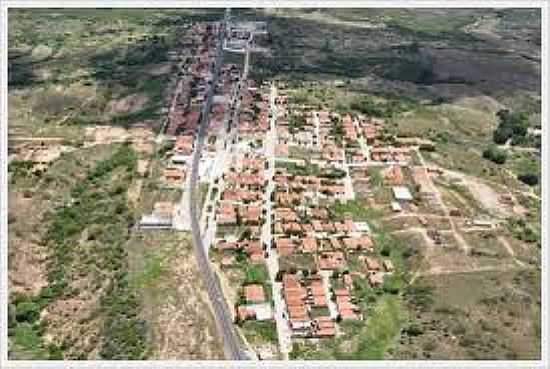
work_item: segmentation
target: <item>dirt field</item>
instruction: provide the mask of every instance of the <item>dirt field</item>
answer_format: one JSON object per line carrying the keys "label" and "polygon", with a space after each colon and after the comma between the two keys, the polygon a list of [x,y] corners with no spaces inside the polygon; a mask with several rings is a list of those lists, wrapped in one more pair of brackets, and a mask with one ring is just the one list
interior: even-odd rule
{"label": "dirt field", "polygon": [[128,244],[132,273],[131,281],[140,292],[143,307],[141,313],[148,323],[148,344],[151,348],[150,359],[177,360],[204,360],[223,359],[223,346],[217,332],[208,302],[208,297],[199,278],[194,255],[189,235],[164,231],[145,231],[135,235]]}

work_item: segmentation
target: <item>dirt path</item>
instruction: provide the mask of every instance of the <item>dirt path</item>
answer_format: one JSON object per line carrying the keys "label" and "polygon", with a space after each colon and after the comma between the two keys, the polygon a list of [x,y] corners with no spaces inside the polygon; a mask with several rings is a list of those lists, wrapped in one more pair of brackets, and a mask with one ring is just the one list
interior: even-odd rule
{"label": "dirt path", "polygon": [[513,249],[509,243],[504,237],[500,236],[497,237],[498,240],[504,247],[510,256],[515,257],[515,253]]}
{"label": "dirt path", "polygon": [[515,252],[508,241],[503,236],[499,236],[498,235],[497,240],[501,243],[508,253],[513,259],[516,264],[521,267],[526,267],[525,263],[524,263],[516,258],[516,256]]}
{"label": "dirt path", "polygon": [[465,270],[442,270],[429,272],[419,273],[414,277],[434,276],[441,275],[466,274],[472,273],[491,272],[504,272],[521,269],[519,268],[513,268],[491,267],[480,267],[475,269]]}
{"label": "dirt path", "polygon": [[[463,249],[465,254],[468,255],[470,252],[471,248],[470,246],[459,233],[453,218],[450,214],[450,212],[447,206],[443,200],[441,193],[437,187],[433,182],[432,178],[428,174],[427,178],[430,186],[436,198],[444,212],[445,216],[448,220],[451,226],[452,231],[458,243]],[[416,149],[416,152],[422,165],[427,172],[428,169],[425,161],[420,151],[421,150]]]}

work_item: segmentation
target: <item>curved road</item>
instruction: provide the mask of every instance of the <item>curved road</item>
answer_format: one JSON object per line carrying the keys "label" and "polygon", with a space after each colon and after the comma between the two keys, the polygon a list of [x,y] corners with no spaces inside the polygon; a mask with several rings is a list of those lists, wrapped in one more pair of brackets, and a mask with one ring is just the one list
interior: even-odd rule
{"label": "curved road", "polygon": [[217,83],[223,54],[221,46],[225,35],[225,28],[229,14],[229,10],[226,10],[225,16],[219,36],[213,81],[209,90],[207,98],[202,110],[197,138],[197,144],[193,158],[189,192],[190,199],[189,203],[190,207],[189,209],[191,217],[191,226],[194,243],[195,253],[199,269],[207,290],[215,316],[218,329],[223,338],[224,347],[224,351],[227,358],[233,360],[248,360],[249,358],[241,348],[228,307],[218,280],[215,274],[211,269],[200,232],[199,219],[197,212],[196,199],[195,195],[198,178],[198,170],[201,153],[208,126],[208,116],[212,101],[214,90]]}

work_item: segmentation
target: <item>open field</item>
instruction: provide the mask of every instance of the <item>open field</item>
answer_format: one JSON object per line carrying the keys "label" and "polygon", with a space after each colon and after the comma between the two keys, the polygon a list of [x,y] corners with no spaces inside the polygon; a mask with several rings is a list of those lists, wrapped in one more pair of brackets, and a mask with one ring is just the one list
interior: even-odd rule
{"label": "open field", "polygon": [[390,357],[396,359],[486,359],[512,359],[535,360],[540,358],[540,311],[537,307],[540,303],[540,275],[538,271],[523,271],[519,272],[490,272],[441,275],[419,279],[407,294],[408,304],[413,313],[412,320],[408,328],[402,334],[399,344]]}

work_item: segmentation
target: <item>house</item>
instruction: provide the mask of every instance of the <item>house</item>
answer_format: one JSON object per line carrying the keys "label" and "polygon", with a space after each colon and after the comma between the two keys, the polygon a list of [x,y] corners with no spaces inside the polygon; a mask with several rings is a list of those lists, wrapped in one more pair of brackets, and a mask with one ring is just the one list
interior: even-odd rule
{"label": "house", "polygon": [[402,210],[402,208],[400,204],[396,201],[392,201],[391,203],[391,207],[393,212],[401,212]]}
{"label": "house", "polygon": [[257,224],[261,223],[262,217],[262,209],[260,206],[252,205],[248,205],[248,206],[240,208],[239,213],[241,217],[244,224]]}
{"label": "house", "polygon": [[360,237],[347,237],[342,240],[346,249],[352,251],[372,251],[374,247],[373,242],[371,238],[365,235]]}
{"label": "house", "polygon": [[280,143],[276,145],[275,151],[275,155],[278,157],[288,157],[289,153],[289,151],[288,144],[282,143]]}
{"label": "house", "polygon": [[396,165],[392,165],[385,170],[384,169],[383,176],[385,184],[390,185],[402,185],[403,183],[404,177],[400,166]]}
{"label": "house", "polygon": [[218,207],[217,220],[218,225],[237,225],[237,212],[235,206],[229,203],[225,202],[220,202],[220,206]]}
{"label": "house", "polygon": [[264,293],[263,286],[258,284],[250,284],[252,285],[247,285],[244,287],[244,291],[245,299],[247,303],[261,303],[265,301],[265,295]]}
{"label": "house", "polygon": [[359,308],[351,302],[351,296],[350,291],[346,288],[335,289],[334,293],[336,302],[337,311],[339,315],[342,320],[357,320],[362,317],[358,314]]}
{"label": "house", "polygon": [[245,251],[248,255],[253,263],[260,263],[264,261],[264,249],[260,241],[258,240],[249,240],[247,241],[243,241],[243,247]]}
{"label": "house", "polygon": [[344,268],[346,265],[346,261],[344,255],[342,251],[326,251],[321,253],[317,260],[318,268],[322,270],[334,270]]}
{"label": "house", "polygon": [[398,201],[412,201],[413,199],[412,195],[407,187],[403,186],[393,186],[392,189],[394,198]]}
{"label": "house", "polygon": [[181,135],[183,136],[178,136],[174,145],[173,151],[178,154],[186,156],[192,155],[193,149],[194,137],[191,135]]}
{"label": "house", "polygon": [[322,279],[318,279],[312,281],[308,287],[308,295],[310,296],[311,304],[315,307],[324,307],[328,306],[326,297],[325,290]]}
{"label": "house", "polygon": [[326,317],[322,316],[323,317],[318,317],[313,320],[312,325],[312,336],[320,338],[331,337],[335,336],[336,333],[335,324],[330,317]]}
{"label": "house", "polygon": [[185,175],[183,171],[179,168],[171,167],[164,169],[163,177],[166,182],[171,184],[175,184],[179,183],[183,180]]}
{"label": "house", "polygon": [[383,274],[379,272],[373,272],[368,275],[368,280],[370,285],[374,287],[377,286],[381,285],[383,282]]}
{"label": "house", "polygon": [[222,268],[224,268],[229,267],[233,265],[235,261],[235,256],[233,255],[226,255],[222,257],[221,264]]}
{"label": "house", "polygon": [[252,320],[256,319],[256,314],[254,310],[245,306],[240,305],[242,306],[238,306],[237,311],[238,320],[243,322],[247,320]]}
{"label": "house", "polygon": [[140,221],[139,226],[141,228],[148,228],[167,229],[172,227],[174,208],[172,202],[158,202],[154,204],[152,213],[149,215],[143,215]]}
{"label": "house", "polygon": [[294,333],[305,334],[309,329],[311,325],[311,320],[308,314],[305,302],[307,295],[306,289],[302,287],[295,274],[285,274],[283,277],[283,295],[286,303],[289,316],[289,322]]}
{"label": "house", "polygon": [[317,242],[315,238],[313,237],[305,237],[300,240],[301,244],[301,251],[305,253],[315,253],[317,250]]}
{"label": "house", "polygon": [[286,256],[291,255],[294,251],[294,244],[291,238],[278,238],[276,239],[275,240],[275,248],[276,248],[279,255],[280,256]]}
{"label": "house", "polygon": [[170,160],[173,165],[185,165],[189,159],[189,156],[181,155],[173,155]]}
{"label": "house", "polygon": [[365,260],[366,265],[368,270],[371,271],[376,271],[380,270],[380,266],[377,260],[371,257],[366,257]]}

